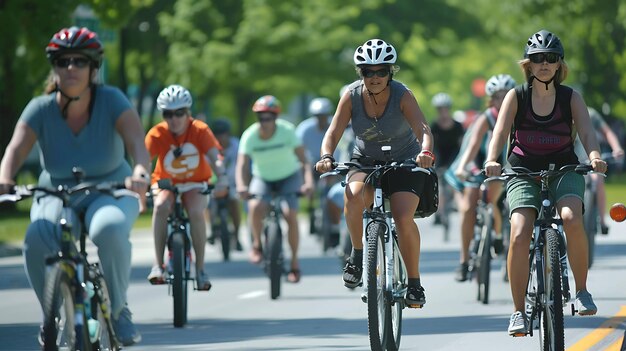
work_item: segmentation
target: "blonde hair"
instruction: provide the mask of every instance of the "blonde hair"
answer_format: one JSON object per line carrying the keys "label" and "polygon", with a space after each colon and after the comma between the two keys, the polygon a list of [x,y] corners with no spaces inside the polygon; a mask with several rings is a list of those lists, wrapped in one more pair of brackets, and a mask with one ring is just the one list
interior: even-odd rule
{"label": "blonde hair", "polygon": [[[56,91],[57,89],[56,81],[55,76],[54,69],[51,69],[48,75],[44,84],[44,95],[50,94]],[[100,82],[99,75],[99,68],[92,69],[90,66],[90,85],[94,84],[98,84]]]}
{"label": "blonde hair", "polygon": [[[555,74],[554,81],[555,86],[560,84],[567,78],[568,72],[568,66],[565,60],[562,57],[559,61],[559,68]],[[525,77],[527,82],[530,81],[532,74],[530,68],[530,63],[531,65],[530,59],[526,58],[518,62]]]}

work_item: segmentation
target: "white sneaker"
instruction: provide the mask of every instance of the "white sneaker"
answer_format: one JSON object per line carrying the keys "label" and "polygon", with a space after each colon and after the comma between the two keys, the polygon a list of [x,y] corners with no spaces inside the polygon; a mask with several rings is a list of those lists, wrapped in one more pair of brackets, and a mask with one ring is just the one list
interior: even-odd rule
{"label": "white sneaker", "polygon": [[511,315],[508,330],[509,336],[526,336],[528,333],[528,323],[526,315],[523,312],[517,311]]}

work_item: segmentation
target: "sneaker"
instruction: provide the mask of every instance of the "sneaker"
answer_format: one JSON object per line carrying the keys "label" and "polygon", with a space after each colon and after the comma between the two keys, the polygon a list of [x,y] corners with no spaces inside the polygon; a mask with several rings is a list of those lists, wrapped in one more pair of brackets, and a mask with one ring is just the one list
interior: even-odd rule
{"label": "sneaker", "polygon": [[467,280],[468,278],[468,274],[469,266],[467,262],[463,263],[461,263],[457,269],[455,275],[455,280],[459,282],[463,282]]}
{"label": "sneaker", "polygon": [[410,308],[422,308],[426,301],[425,297],[424,288],[421,286],[409,286],[406,293],[405,297],[405,301],[406,305]]}
{"label": "sneaker", "polygon": [[239,240],[237,239],[235,243],[235,247],[236,251],[240,252],[243,251],[243,247]]}
{"label": "sneaker", "polygon": [[500,255],[502,254],[504,250],[503,237],[501,236],[496,236],[494,239],[493,245],[494,251],[496,255]]}
{"label": "sneaker", "polygon": [[115,334],[118,341],[124,346],[128,346],[132,345],[141,341],[141,336],[132,321],[132,314],[126,305],[117,318],[113,317],[112,323]]}
{"label": "sneaker", "polygon": [[528,323],[526,315],[523,312],[517,311],[511,315],[508,330],[509,335],[514,337],[521,336],[526,336],[528,333]]}
{"label": "sneaker", "polygon": [[581,290],[576,293],[575,306],[577,310],[579,315],[595,315],[597,312],[597,307],[593,301],[592,296],[587,290]]}
{"label": "sneaker", "polygon": [[251,251],[250,252],[250,262],[254,264],[258,264],[262,262],[263,257],[261,248],[259,248],[253,247]]}
{"label": "sneaker", "polygon": [[348,288],[353,289],[361,285],[362,267],[357,266],[353,262],[351,257],[346,262],[346,264],[343,270],[343,276],[344,286]]}
{"label": "sneaker", "polygon": [[603,224],[601,224],[601,234],[604,235],[608,235],[609,231],[609,227],[607,225]]}
{"label": "sneaker", "polygon": [[159,265],[154,265],[152,268],[150,273],[147,278],[150,283],[154,285],[158,285],[165,284],[166,282],[165,276],[163,268],[158,266]]}
{"label": "sneaker", "polygon": [[204,271],[200,271],[197,275],[196,278],[196,282],[197,290],[202,291],[207,291],[211,289],[212,285],[207,275]]}

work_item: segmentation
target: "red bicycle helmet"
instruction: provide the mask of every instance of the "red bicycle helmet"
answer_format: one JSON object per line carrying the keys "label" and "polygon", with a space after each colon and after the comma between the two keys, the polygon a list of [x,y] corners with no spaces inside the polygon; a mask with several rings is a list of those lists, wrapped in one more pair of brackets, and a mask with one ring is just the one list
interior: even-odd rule
{"label": "red bicycle helmet", "polygon": [[266,95],[259,98],[254,104],[252,108],[253,112],[271,112],[276,114],[280,114],[281,110],[281,105],[279,100],[275,97],[271,95]]}
{"label": "red bicycle helmet", "polygon": [[104,49],[101,42],[98,38],[96,33],[91,31],[85,27],[81,28],[74,26],[69,28],[64,28],[54,34],[46,48],[47,59],[52,63],[59,55],[70,53],[78,53],[87,56],[90,60],[94,62],[96,68],[101,66]]}

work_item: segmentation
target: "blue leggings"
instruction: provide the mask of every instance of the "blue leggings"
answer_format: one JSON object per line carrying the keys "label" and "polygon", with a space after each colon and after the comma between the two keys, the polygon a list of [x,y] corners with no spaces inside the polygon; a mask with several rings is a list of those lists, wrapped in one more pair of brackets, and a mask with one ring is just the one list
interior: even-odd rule
{"label": "blue leggings", "polygon": [[[78,211],[85,210],[85,220],[91,241],[97,246],[100,263],[108,289],[111,301],[113,315],[117,318],[125,305],[127,297],[126,293],[129,285],[131,261],[131,244],[129,240],[130,232],[139,212],[138,202],[135,198],[125,197],[117,199],[104,195],[91,195],[75,203],[72,207]],[[50,196],[34,200],[31,209],[31,223],[27,230],[24,242],[24,250],[25,268],[30,283],[42,305],[43,301],[45,274],[45,258],[59,250],[60,228],[58,222],[62,207],[62,203],[59,199]]]}

